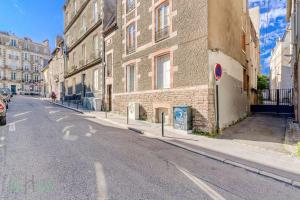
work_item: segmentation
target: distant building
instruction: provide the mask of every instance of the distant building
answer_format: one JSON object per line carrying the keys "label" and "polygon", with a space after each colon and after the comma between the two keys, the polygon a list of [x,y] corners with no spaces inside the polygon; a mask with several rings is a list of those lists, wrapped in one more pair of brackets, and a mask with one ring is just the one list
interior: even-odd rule
{"label": "distant building", "polygon": [[293,81],[293,67],[291,61],[292,51],[291,34],[291,30],[288,28],[285,33],[281,40],[277,40],[276,45],[272,52],[270,62],[270,89],[292,89],[294,85]]}
{"label": "distant building", "polygon": [[60,100],[64,95],[65,90],[64,81],[65,66],[64,45],[64,41],[62,37],[57,37],[56,40],[56,46],[54,50],[51,55],[51,58],[45,70],[43,71],[48,75],[47,77],[49,78],[45,79],[45,84],[48,88],[46,91],[45,95],[48,96],[53,92],[55,93],[58,100]]}
{"label": "distant building", "polygon": [[20,38],[12,34],[4,32],[0,32],[0,87],[7,87],[11,89],[14,93],[30,93],[39,94],[43,87],[41,70],[48,62],[50,55],[50,51],[48,39],[42,43],[38,43],[34,42],[29,38]]}

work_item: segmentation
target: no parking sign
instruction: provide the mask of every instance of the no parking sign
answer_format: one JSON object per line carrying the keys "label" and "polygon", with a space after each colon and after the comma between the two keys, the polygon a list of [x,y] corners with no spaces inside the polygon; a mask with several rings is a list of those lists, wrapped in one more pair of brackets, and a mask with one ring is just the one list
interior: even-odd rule
{"label": "no parking sign", "polygon": [[216,64],[215,66],[214,73],[216,81],[219,81],[222,77],[222,71],[223,73],[222,68],[222,66],[220,64]]}

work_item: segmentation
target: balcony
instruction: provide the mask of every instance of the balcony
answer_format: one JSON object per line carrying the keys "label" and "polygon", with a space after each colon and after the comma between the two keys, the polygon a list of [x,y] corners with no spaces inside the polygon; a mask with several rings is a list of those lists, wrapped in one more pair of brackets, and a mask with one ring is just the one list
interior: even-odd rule
{"label": "balcony", "polygon": [[158,42],[169,37],[169,31],[170,33],[169,26],[166,26],[166,27],[159,30],[155,32],[155,42]]}
{"label": "balcony", "polygon": [[132,46],[127,46],[126,51],[127,54],[130,54],[135,52],[136,50],[135,46],[134,45]]}

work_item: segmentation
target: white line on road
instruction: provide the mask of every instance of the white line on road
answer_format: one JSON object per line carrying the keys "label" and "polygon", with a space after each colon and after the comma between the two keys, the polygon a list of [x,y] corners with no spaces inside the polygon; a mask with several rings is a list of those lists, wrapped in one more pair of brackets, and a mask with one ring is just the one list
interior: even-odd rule
{"label": "white line on road", "polygon": [[188,171],[187,170],[180,167],[176,165],[175,165],[177,169],[181,172],[188,178],[193,182],[203,191],[208,195],[214,200],[224,200],[226,199],[210,187],[203,181],[193,175]]}
{"label": "white line on road", "polygon": [[14,117],[19,117],[19,116],[27,114],[33,112],[31,111],[27,111],[29,112],[18,113],[20,114],[15,114]]}
{"label": "white line on road", "polygon": [[98,162],[95,162],[96,181],[98,193],[98,197],[96,198],[99,200],[108,199],[107,196],[107,186],[104,172],[102,164]]}
{"label": "white line on road", "polygon": [[68,118],[68,116],[64,116],[64,117],[57,119],[56,122],[59,122],[63,120],[64,119]]}
{"label": "white line on road", "polygon": [[65,128],[61,131],[64,133],[69,129],[75,126],[73,125],[68,126],[64,127]]}
{"label": "white line on road", "polygon": [[16,123],[12,123],[10,124],[9,125],[9,132],[15,132],[16,131],[15,124]]}
{"label": "white line on road", "polygon": [[61,112],[61,110],[57,110],[55,111],[50,111],[49,114],[55,114],[59,112]]}

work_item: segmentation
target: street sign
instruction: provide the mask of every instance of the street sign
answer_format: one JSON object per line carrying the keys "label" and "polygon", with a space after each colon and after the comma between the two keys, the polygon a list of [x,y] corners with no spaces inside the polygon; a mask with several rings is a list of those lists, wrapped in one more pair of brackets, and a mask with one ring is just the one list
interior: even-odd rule
{"label": "street sign", "polygon": [[220,80],[222,76],[222,71],[223,73],[222,68],[223,67],[219,64],[216,64],[215,66],[214,73],[216,81],[219,81]]}

